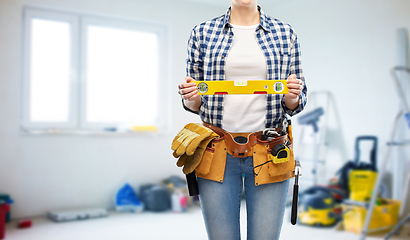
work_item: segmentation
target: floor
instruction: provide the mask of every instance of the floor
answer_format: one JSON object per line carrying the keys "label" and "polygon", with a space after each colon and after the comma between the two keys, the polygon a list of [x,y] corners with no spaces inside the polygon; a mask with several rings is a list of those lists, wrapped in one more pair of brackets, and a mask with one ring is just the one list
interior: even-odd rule
{"label": "floor", "polygon": [[[121,240],[133,240],[158,239],[177,240],[188,239],[205,240],[207,239],[200,208],[195,206],[184,213],[174,213],[170,212],[160,213],[146,212],[131,214],[133,213],[122,213],[110,212],[108,217],[103,218],[61,223],[55,223],[45,218],[38,218],[32,219],[33,223],[32,228],[22,229],[17,229],[15,220],[8,223],[6,229],[6,240],[108,240],[116,239]],[[294,226],[290,224],[289,209],[287,210],[282,230],[281,239],[292,240],[310,239],[321,240],[360,240],[360,235],[330,228],[317,228],[298,225]],[[245,211],[241,211],[241,219],[242,239],[246,239],[246,220]],[[391,240],[399,240],[410,239],[410,228],[406,227],[402,232],[402,237],[392,237]],[[379,240],[383,239],[384,235],[368,236],[366,240]]]}

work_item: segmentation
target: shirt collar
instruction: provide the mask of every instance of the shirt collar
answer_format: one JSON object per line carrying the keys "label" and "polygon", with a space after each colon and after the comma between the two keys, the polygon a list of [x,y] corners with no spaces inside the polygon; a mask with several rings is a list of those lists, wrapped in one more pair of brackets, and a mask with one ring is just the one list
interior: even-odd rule
{"label": "shirt collar", "polygon": [[[265,31],[270,32],[271,32],[270,26],[269,26],[268,22],[267,17],[264,13],[259,5],[257,6],[260,13],[260,22],[259,26],[265,30]],[[225,14],[224,19],[224,28],[231,27],[231,26],[229,23],[231,12],[231,7],[229,7]]]}

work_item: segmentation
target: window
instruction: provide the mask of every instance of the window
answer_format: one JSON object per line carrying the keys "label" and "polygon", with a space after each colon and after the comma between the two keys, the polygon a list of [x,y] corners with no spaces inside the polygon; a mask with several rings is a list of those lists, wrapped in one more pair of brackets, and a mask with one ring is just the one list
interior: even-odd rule
{"label": "window", "polygon": [[98,17],[33,8],[25,8],[24,13],[24,53],[23,98],[22,127],[27,130],[48,130],[53,129],[91,131],[122,129],[130,127],[156,129],[165,129],[167,125],[166,93],[164,89],[169,86],[166,80],[166,62],[167,54],[165,46],[166,38],[166,30],[164,26],[116,19]]}

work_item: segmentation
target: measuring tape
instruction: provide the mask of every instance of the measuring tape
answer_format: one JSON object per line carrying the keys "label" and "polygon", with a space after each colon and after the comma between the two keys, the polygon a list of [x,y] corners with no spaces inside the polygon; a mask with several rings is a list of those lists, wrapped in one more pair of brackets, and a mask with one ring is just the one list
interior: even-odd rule
{"label": "measuring tape", "polygon": [[277,164],[280,163],[286,162],[289,160],[290,152],[289,148],[283,144],[278,144],[274,146],[271,151],[270,157],[273,163]]}
{"label": "measuring tape", "polygon": [[196,84],[199,95],[209,95],[232,94],[288,94],[287,80],[249,80],[247,81],[191,81]]}

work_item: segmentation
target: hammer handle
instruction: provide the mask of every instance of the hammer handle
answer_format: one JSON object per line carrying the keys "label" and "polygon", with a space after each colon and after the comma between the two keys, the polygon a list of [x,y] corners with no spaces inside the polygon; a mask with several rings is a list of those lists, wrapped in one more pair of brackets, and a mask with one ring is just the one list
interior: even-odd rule
{"label": "hammer handle", "polygon": [[194,196],[199,195],[198,183],[197,183],[195,171],[192,172],[186,175],[187,184],[188,186],[189,196]]}
{"label": "hammer handle", "polygon": [[292,208],[291,211],[291,224],[294,225],[296,224],[297,220],[297,213],[298,197],[298,193],[299,185],[296,185],[295,183],[293,190]]}

